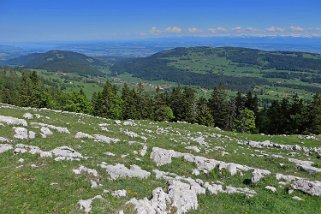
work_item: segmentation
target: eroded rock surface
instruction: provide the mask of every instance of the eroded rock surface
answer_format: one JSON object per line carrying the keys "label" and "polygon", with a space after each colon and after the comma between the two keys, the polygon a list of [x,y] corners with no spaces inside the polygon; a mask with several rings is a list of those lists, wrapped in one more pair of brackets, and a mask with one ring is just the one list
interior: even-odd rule
{"label": "eroded rock surface", "polygon": [[119,178],[127,178],[125,177],[131,178],[135,178],[144,179],[150,176],[151,174],[151,173],[140,168],[139,166],[135,165],[131,165],[130,168],[127,168],[124,164],[108,165],[104,162],[100,164],[100,167],[106,170],[109,175],[111,180],[115,180]]}
{"label": "eroded rock surface", "polygon": [[18,125],[24,126],[28,126],[28,124],[26,120],[13,117],[9,116],[6,116],[0,115],[0,122],[3,123],[7,124],[8,125],[13,125],[20,126]]}
{"label": "eroded rock surface", "polygon": [[291,188],[295,190],[299,190],[310,195],[315,196],[321,196],[321,182],[319,181],[309,181],[304,179],[300,179],[295,181],[291,184]]}

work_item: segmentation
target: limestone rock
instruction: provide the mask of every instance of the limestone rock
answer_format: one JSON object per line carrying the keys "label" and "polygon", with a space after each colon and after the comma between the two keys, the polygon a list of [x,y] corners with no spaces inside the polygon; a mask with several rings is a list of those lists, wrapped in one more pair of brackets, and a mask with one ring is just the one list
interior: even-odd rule
{"label": "limestone rock", "polygon": [[100,167],[106,170],[109,175],[111,180],[115,180],[119,178],[125,178],[127,177],[132,178],[136,177],[134,178],[144,179],[150,176],[151,173],[140,168],[139,166],[135,165],[131,165],[130,168],[127,168],[124,164],[108,165],[104,162],[100,164]]}
{"label": "limestone rock", "polygon": [[321,182],[319,181],[310,181],[302,179],[300,179],[295,181],[291,184],[291,188],[297,190],[299,190],[310,195],[315,196],[321,196]]}

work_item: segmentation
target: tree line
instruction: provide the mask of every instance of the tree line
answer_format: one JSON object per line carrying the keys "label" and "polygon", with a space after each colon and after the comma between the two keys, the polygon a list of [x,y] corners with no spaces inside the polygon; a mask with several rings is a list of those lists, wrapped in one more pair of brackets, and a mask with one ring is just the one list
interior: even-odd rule
{"label": "tree line", "polygon": [[121,89],[107,81],[104,85],[102,90],[96,93],[95,92],[90,100],[82,90],[69,92],[53,86],[47,86],[39,77],[36,72],[24,72],[20,75],[13,71],[2,71],[0,74],[0,102],[7,103],[25,107],[48,108],[57,109],[74,112],[84,113],[111,119],[145,119],[157,121],[185,121],[189,123],[196,123],[207,126],[215,126],[224,130],[233,131],[255,133],[282,134],[295,134],[310,133],[321,134],[321,98],[320,94],[315,94],[311,102],[307,102],[295,95],[290,98],[285,98],[280,101],[276,100],[265,102],[260,101],[257,96],[250,91],[244,95],[239,91],[235,97],[229,98],[224,88],[220,86],[213,89],[209,99],[202,97],[198,98],[195,90],[190,87],[175,87],[170,90],[162,90],[158,87],[153,94],[147,93],[144,88],[143,84],[139,83],[136,88],[131,88],[125,83]]}

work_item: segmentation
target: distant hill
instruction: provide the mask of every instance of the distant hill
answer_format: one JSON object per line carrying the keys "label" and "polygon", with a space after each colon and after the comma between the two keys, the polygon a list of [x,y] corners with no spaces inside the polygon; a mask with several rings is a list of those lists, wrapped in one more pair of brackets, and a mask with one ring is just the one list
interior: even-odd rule
{"label": "distant hill", "polygon": [[100,66],[104,66],[105,64],[99,60],[79,53],[68,51],[53,50],[43,53],[35,53],[23,56],[13,59],[7,60],[5,64],[12,66],[22,66],[28,68],[40,69],[44,69],[53,72],[76,73],[82,75],[86,75],[101,76],[104,74],[97,68]]}
{"label": "distant hill", "polygon": [[133,76],[147,80],[164,80],[186,85],[197,85],[206,88],[210,88],[222,84],[230,88],[240,90],[248,90],[258,85],[280,86],[306,90],[316,92],[321,92],[321,55],[317,54],[297,52],[264,51],[255,49],[231,47],[222,47],[218,48],[206,47],[191,47],[189,48],[181,47],[157,53],[148,57],[123,60],[115,63],[112,67],[113,74],[118,75],[126,72],[132,74]]}

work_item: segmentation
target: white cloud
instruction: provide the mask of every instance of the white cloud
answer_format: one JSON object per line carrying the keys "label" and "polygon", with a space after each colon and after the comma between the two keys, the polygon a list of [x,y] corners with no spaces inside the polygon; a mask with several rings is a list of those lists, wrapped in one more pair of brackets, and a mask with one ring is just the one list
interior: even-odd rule
{"label": "white cloud", "polygon": [[233,28],[232,27],[232,31],[239,32],[242,30],[242,27],[238,26]]}
{"label": "white cloud", "polygon": [[178,27],[174,26],[172,27],[168,27],[166,28],[166,32],[171,33],[181,33],[182,31],[182,29]]}
{"label": "white cloud", "polygon": [[227,32],[227,29],[223,27],[217,27],[215,28],[208,28],[208,31],[214,34],[219,33],[223,33]]}
{"label": "white cloud", "polygon": [[271,26],[271,27],[264,29],[267,31],[272,33],[283,32],[285,31],[285,29],[280,27]]}
{"label": "white cloud", "polygon": [[304,31],[304,28],[299,26],[290,26],[290,30],[293,31]]}
{"label": "white cloud", "polygon": [[244,29],[244,31],[249,32],[256,32],[260,30],[257,29],[252,27],[248,27]]}
{"label": "white cloud", "polygon": [[156,34],[160,34],[161,33],[161,29],[160,31],[157,27],[152,27],[150,30],[151,33]]}
{"label": "white cloud", "polygon": [[190,33],[194,33],[201,32],[201,30],[195,27],[190,27],[192,28],[188,28],[188,32]]}
{"label": "white cloud", "polygon": [[[172,25],[166,28],[162,28],[152,27],[146,34],[147,35],[152,35],[156,36],[170,34],[184,35],[203,36],[253,36],[265,37],[274,36],[280,36],[303,37],[321,37],[321,27],[304,27],[296,25],[279,27],[277,26],[271,26],[267,28],[260,28],[241,26],[237,26],[233,28],[217,27],[211,27],[206,30],[202,30],[196,26],[191,27],[184,29],[180,27]],[[145,36],[145,33],[141,33],[140,36]]]}

